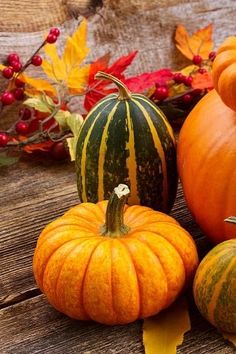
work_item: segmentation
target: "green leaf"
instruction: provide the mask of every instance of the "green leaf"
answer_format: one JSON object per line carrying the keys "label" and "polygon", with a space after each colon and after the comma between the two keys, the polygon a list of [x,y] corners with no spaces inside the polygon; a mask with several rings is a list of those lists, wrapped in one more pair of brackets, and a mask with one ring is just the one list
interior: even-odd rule
{"label": "green leaf", "polygon": [[68,117],[72,114],[69,111],[59,110],[55,115],[54,117],[56,121],[57,121],[60,126],[60,128],[64,130],[68,129],[67,118],[68,120]]}
{"label": "green leaf", "polygon": [[9,166],[15,163],[19,160],[19,157],[15,157],[9,156],[5,153],[0,153],[0,167],[7,166]]}
{"label": "green leaf", "polygon": [[71,162],[75,160],[76,152],[76,147],[78,139],[79,132],[83,121],[83,119],[81,115],[74,113],[67,118],[67,123],[74,136],[70,138],[67,139],[67,143],[68,145],[71,158]]}
{"label": "green leaf", "polygon": [[55,106],[55,105],[51,98],[45,95],[45,94],[36,97],[28,98],[25,102],[24,100],[24,104],[37,110],[41,112],[48,113],[46,112],[50,113],[52,112]]}

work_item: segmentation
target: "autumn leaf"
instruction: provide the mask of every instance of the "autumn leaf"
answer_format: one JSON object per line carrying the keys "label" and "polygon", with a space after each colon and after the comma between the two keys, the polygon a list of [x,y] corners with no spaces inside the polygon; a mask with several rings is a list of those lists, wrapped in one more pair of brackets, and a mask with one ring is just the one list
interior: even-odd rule
{"label": "autumn leaf", "polygon": [[38,143],[28,144],[23,147],[23,150],[28,153],[32,153],[38,151],[43,151],[45,152],[50,150],[54,143],[52,140],[49,140]]}
{"label": "autumn leaf", "polygon": [[[43,79],[39,79],[27,76],[25,73],[22,73],[17,76],[17,77],[20,81],[24,82],[27,86],[25,88],[25,93],[29,95],[30,96],[37,94],[41,92],[45,92],[45,93],[53,96],[56,92],[55,88],[47,81]],[[0,65],[0,70],[3,71],[6,67],[5,65],[1,64]],[[10,79],[9,84],[10,86],[12,83]]]}
{"label": "autumn leaf", "polygon": [[178,25],[175,34],[176,46],[181,52],[184,56],[191,60],[194,55],[200,55],[203,59],[207,59],[209,54],[213,49],[214,44],[212,38],[212,24],[209,25],[197,31],[190,37],[183,25]]}
{"label": "autumn leaf", "polygon": [[157,71],[146,73],[133,77],[123,80],[122,80],[129,89],[129,90],[133,92],[142,93],[147,89],[151,87],[156,84],[163,85],[167,84],[167,82],[173,78],[173,74],[171,70],[166,68]]}
{"label": "autumn leaf", "polygon": [[113,75],[122,80],[125,80],[124,72],[128,66],[132,63],[138,51],[134,51],[127,55],[121,57],[117,60],[109,67],[109,63],[110,55],[108,54],[100,58],[91,64],[89,74],[87,91],[84,102],[84,106],[87,111],[91,109],[93,105],[110,93],[118,91],[116,88],[110,88],[111,82],[107,80],[96,80],[95,76],[98,71],[102,71]]}
{"label": "autumn leaf", "polygon": [[191,329],[190,319],[189,316],[187,303],[186,299],[182,297],[178,300],[171,306],[167,309],[163,311],[159,314],[155,316],[144,320],[143,329],[143,341],[145,350],[145,354],[175,354],[177,349],[178,345],[182,344],[185,333]]}
{"label": "autumn leaf", "polygon": [[70,158],[71,156],[71,161],[74,161],[76,156],[76,149],[79,133],[81,126],[83,122],[83,119],[81,115],[74,113],[72,113],[67,119],[67,124],[73,134],[73,137],[69,138],[67,138],[67,143],[69,148]]}
{"label": "autumn leaf", "polygon": [[206,89],[210,90],[213,89],[213,84],[212,75],[210,72],[206,72],[202,74],[200,73],[195,73],[197,74],[193,75],[192,88],[195,89]]}
{"label": "autumn leaf", "polygon": [[47,59],[43,60],[42,68],[48,77],[55,83],[67,87],[70,93],[80,93],[84,90],[87,85],[90,65],[87,64],[82,66],[82,63],[88,54],[89,50],[86,43],[87,31],[87,24],[86,20],[83,20],[78,28],[71,37],[68,37],[66,43],[62,57],[59,55],[57,48],[55,44],[46,44],[44,49]]}

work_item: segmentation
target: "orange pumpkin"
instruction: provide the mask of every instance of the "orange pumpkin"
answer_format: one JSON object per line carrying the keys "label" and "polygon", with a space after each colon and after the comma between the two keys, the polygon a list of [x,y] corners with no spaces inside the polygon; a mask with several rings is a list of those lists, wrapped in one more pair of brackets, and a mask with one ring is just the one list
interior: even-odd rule
{"label": "orange pumpkin", "polygon": [[222,101],[229,107],[236,112],[236,99],[235,101],[236,93],[236,37],[232,36],[227,38],[217,51],[217,55],[213,63],[213,75],[214,87],[221,97]]}
{"label": "orange pumpkin", "polygon": [[[230,108],[236,109],[236,100],[232,98],[236,93],[236,37],[230,37],[219,49],[214,63],[213,72],[213,77],[216,90],[212,90],[204,97],[199,102],[190,113],[181,129],[177,151],[178,169],[182,183],[185,197],[189,208],[196,221],[214,243],[218,243],[231,238],[236,238],[236,232],[235,228],[232,224],[224,222],[224,219],[231,215],[236,215],[236,112]],[[234,42],[235,48],[234,53],[232,53],[232,46]]]}
{"label": "orange pumpkin", "polygon": [[153,315],[170,305],[176,298],[187,284],[191,282],[198,264],[198,257],[194,242],[188,233],[171,217],[147,207],[139,206],[129,206],[125,204],[129,188],[124,185],[119,185],[114,191],[109,201],[101,201],[96,204],[90,203],[83,203],[74,207],[63,216],[48,225],[41,234],[38,240],[33,261],[33,268],[36,282],[49,301],[55,308],[73,318],[83,320],[93,320],[106,324],[122,324]]}

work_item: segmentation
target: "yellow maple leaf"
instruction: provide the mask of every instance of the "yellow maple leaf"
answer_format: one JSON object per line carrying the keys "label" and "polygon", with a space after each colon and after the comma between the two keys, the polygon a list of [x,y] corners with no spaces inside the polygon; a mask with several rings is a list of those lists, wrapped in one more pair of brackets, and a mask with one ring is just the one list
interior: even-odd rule
{"label": "yellow maple leaf", "polygon": [[178,25],[175,34],[176,46],[181,52],[184,56],[191,60],[194,55],[200,55],[203,59],[207,59],[209,54],[213,49],[213,45],[214,45],[212,37],[212,24],[209,25],[197,31],[190,37],[183,25]]}
{"label": "yellow maple leaf", "polygon": [[65,46],[63,54],[60,58],[55,44],[46,44],[44,49],[47,59],[43,60],[42,67],[47,76],[55,83],[66,86],[71,93],[79,93],[83,91],[86,86],[88,79],[90,65],[81,65],[84,60],[88,54],[89,50],[86,43],[87,31],[87,24],[86,20],[83,20],[78,28],[71,37],[68,37]]}
{"label": "yellow maple leaf", "polygon": [[[39,93],[43,91],[44,92],[51,96],[51,95],[55,95],[56,91],[54,87],[47,81],[43,79],[39,79],[27,76],[26,74],[22,73],[18,75],[17,74],[17,78],[26,84],[28,85],[25,88],[25,93],[29,94],[30,95],[34,95]],[[0,64],[0,69],[2,72],[6,66],[2,64]],[[15,84],[10,80],[9,83],[9,85]]]}
{"label": "yellow maple leaf", "polygon": [[176,354],[177,346],[183,343],[184,334],[191,329],[191,325],[189,316],[188,307],[186,299],[182,297],[167,309],[155,316],[144,320],[143,329],[143,341],[145,350],[145,354]]}

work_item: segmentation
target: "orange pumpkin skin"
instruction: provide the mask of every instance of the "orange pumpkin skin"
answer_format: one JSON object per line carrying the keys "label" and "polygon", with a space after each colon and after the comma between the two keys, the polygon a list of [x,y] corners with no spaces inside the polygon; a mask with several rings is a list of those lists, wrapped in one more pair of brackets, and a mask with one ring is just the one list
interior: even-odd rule
{"label": "orange pumpkin skin", "polygon": [[212,72],[214,87],[221,97],[222,101],[229,107],[236,112],[236,99],[235,101],[236,93],[236,37],[232,36],[227,38],[219,48],[217,52],[217,55],[213,63],[213,68]]}
{"label": "orange pumpkin skin", "polygon": [[236,233],[235,226],[229,223],[225,223],[224,219],[232,215],[236,215],[236,113],[225,105],[215,90],[212,90],[198,103],[190,113],[181,129],[177,151],[178,169],[188,207],[196,221],[214,243],[218,243],[231,238],[236,238]]}
{"label": "orange pumpkin skin", "polygon": [[124,222],[130,229],[128,233],[117,238],[101,235],[100,230],[105,221],[105,216],[107,201],[95,203],[83,203],[71,209],[63,216],[48,225],[41,234],[38,240],[33,261],[33,268],[36,281],[40,289],[47,296],[48,300],[55,308],[73,318],[81,320],[93,320],[106,324],[125,324],[157,313],[171,304],[187,284],[191,282],[198,264],[198,257],[194,242],[189,234],[171,217],[146,207],[138,206],[125,206]]}

